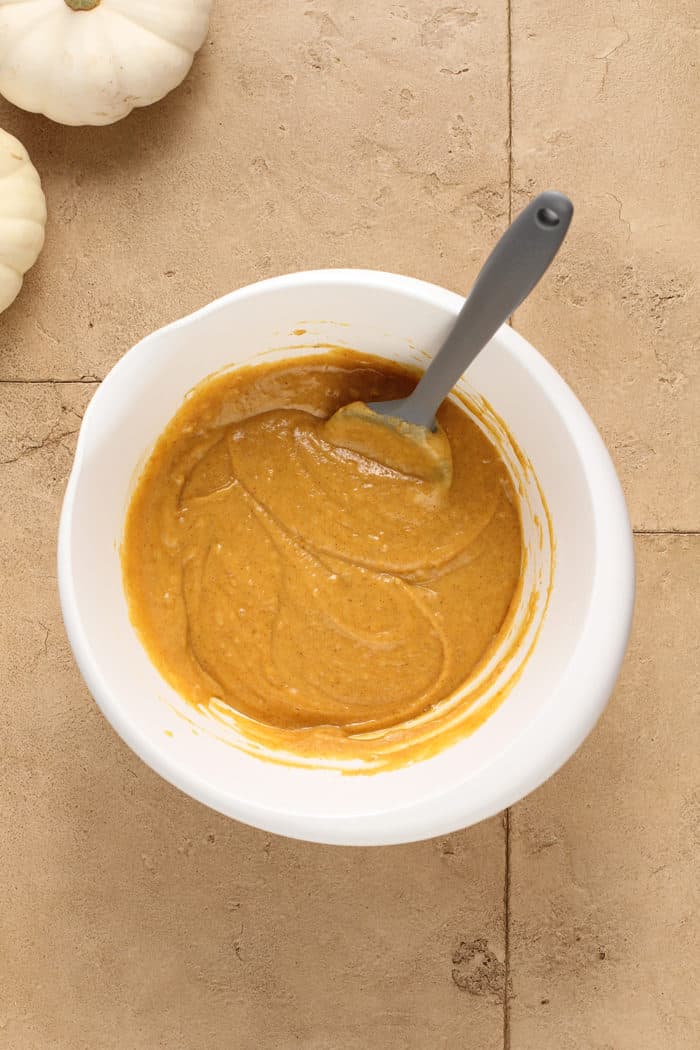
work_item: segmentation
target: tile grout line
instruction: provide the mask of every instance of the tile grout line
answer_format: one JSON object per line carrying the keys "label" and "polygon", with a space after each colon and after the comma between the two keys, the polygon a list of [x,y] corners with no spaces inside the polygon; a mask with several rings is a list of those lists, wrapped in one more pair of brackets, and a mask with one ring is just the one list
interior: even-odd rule
{"label": "tile grout line", "polygon": [[510,1050],[511,1045],[510,1032],[510,911],[511,877],[510,819],[510,808],[505,810],[504,822],[505,838],[504,893],[504,961],[503,1004],[503,1050]]}
{"label": "tile grout line", "polygon": [[[504,972],[503,995],[503,1050],[510,1050],[511,1045],[510,1028],[510,938],[511,870],[510,809],[506,808],[504,822],[505,841],[504,876]],[[507,0],[507,79],[508,101],[507,164],[508,202],[508,224],[512,224],[513,202],[513,100],[512,77],[513,70],[512,55],[512,0]],[[512,325],[512,316],[508,323]]]}
{"label": "tile grout line", "polygon": [[0,379],[0,385],[46,385],[50,386],[59,385],[99,385],[103,379],[91,376],[83,376],[76,378],[59,379],[45,378],[4,378]]}
{"label": "tile grout line", "polygon": [[700,529],[677,529],[671,528],[669,529],[632,529],[633,534],[637,536],[665,536],[669,535],[684,536],[695,536],[700,535]]}
{"label": "tile grout line", "polygon": [[508,224],[512,223],[512,199],[513,177],[513,153],[512,149],[513,137],[513,102],[512,79],[512,35],[511,12],[511,0],[507,0],[507,77],[508,99],[508,123],[507,146],[507,159],[508,167],[507,171],[508,189]]}

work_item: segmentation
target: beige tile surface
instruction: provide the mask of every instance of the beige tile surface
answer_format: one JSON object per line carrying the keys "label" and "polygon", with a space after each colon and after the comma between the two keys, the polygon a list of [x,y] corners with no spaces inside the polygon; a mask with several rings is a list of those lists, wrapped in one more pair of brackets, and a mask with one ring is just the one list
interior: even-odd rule
{"label": "beige tile surface", "polygon": [[22,139],[43,176],[50,210],[47,245],[21,300],[4,316],[0,333],[0,377],[26,378],[102,376],[124,351],[148,332],[246,283],[279,273],[326,266],[364,266],[404,272],[463,289],[508,212],[507,161],[508,108],[506,0],[476,9],[419,0],[388,4],[290,0],[218,0],[209,37],[186,83],[159,105],[137,112],[110,129],[61,128],[0,102],[0,125]]}
{"label": "beige tile surface", "polygon": [[4,584],[0,596],[0,779],[4,801],[0,958],[13,961],[0,983],[0,1046],[9,1050],[200,1050],[365,1049],[369,1040],[382,1049],[462,1046],[465,1033],[483,1050],[500,1050],[503,1032],[505,835],[501,818],[448,839],[399,849],[342,851],[274,839],[214,815],[163,783],[121,745],[92,704],[71,659],[60,621],[54,570],[55,528],[76,429],[93,385],[33,382],[101,376],[125,349],[148,331],[243,283],[279,272],[323,265],[362,265],[394,269],[461,287],[508,213],[506,3],[486,13],[413,1],[377,10],[374,4],[245,2],[217,5],[210,38],[187,83],[167,101],[110,129],[61,129],[0,103],[0,124],[23,138],[43,176],[51,214],[46,249],[16,305],[0,319],[0,379],[33,381],[0,383],[0,555]]}
{"label": "beige tile surface", "polygon": [[[457,1046],[468,1031],[482,1050],[501,1050],[503,1029],[504,893],[504,833],[500,818],[442,840],[393,849],[340,850],[276,839],[213,814],[159,779],[122,745],[101,717],[81,681],[64,636],[56,594],[54,540],[59,505],[79,420],[93,387],[83,384],[0,384],[0,480],[1,647],[0,780],[3,802],[0,913],[0,1045],[5,1050],[200,1050],[296,1048],[365,1050],[369,1036],[383,1050]],[[452,958],[463,942],[472,949],[456,966]]]}
{"label": "beige tile surface", "polygon": [[4,1050],[288,1050],[475,1048],[485,1050],[684,1050],[696,1046],[699,947],[693,937],[693,867],[698,859],[697,648],[693,649],[700,536],[639,537],[640,590],[634,641],[619,688],[601,725],[563,772],[510,813],[507,837],[501,817],[444,840],[391,850],[335,850],[272,838],[214,815],[159,780],[118,741],[92,704],[72,661],[59,616],[54,563],[56,521],[79,421],[95,384],[122,352],[149,331],[248,281],[305,266],[359,265],[410,273],[461,290],[497,234],[532,189],[554,184],[573,194],[576,225],[550,279],[516,318],[516,324],[556,365],[581,396],[613,449],[637,529],[697,532],[697,303],[697,223],[691,217],[698,138],[693,110],[693,3],[654,6],[647,0],[468,3],[218,0],[208,42],[185,85],[162,103],[107,129],[65,129],[0,103],[0,125],[23,138],[44,178],[50,211],[47,247],[17,303],[0,318],[0,765],[3,818],[0,824],[0,1047]]}
{"label": "beige tile surface", "polygon": [[700,953],[697,940],[699,828],[697,585],[700,562],[697,425],[700,397],[697,350],[698,225],[691,215],[700,160],[697,123],[687,99],[699,90],[691,4],[653,5],[642,0],[626,0],[612,5],[561,0],[545,6],[533,0],[512,3],[513,210],[537,186],[552,182],[571,194],[578,206],[569,241],[549,279],[516,315],[515,325],[546,354],[577,391],[603,432],[620,472],[636,528],[697,533],[638,537],[639,587],[635,629],[622,680],[599,727],[564,771],[510,813],[509,914],[509,998],[506,1046],[516,1050],[687,1050],[700,1040],[697,988]]}
{"label": "beige tile surface", "polygon": [[627,663],[611,706],[585,746],[553,780],[511,810],[510,1037],[513,1050],[661,1050],[695,1050],[700,1032],[700,1001],[697,994],[700,822],[700,694],[698,690],[700,597],[700,535],[638,537],[639,599],[635,630]]}
{"label": "beige tile surface", "polygon": [[[699,90],[691,4],[657,5],[635,0],[609,5],[560,0],[545,7],[533,0],[512,4],[513,209],[538,185],[557,182],[577,203],[575,223],[552,277],[516,315],[515,325],[543,350],[579,394],[600,427],[620,472],[637,529],[696,532],[700,526],[697,432],[700,393],[697,352],[698,225],[691,215],[700,160],[697,123],[687,99]],[[512,997],[508,1003],[507,1044],[514,1050],[651,1050],[696,1047],[700,1038],[697,985],[700,956],[696,929],[699,813],[697,593],[700,535],[638,537],[639,590],[634,638],[621,681],[604,720],[576,757],[556,778],[510,812],[509,967]]]}
{"label": "beige tile surface", "polygon": [[690,0],[658,5],[648,0],[605,2],[518,0],[512,4],[513,198],[515,210],[534,189],[552,183],[573,196],[576,212],[569,239],[549,277],[516,316],[516,327],[544,352],[576,390],[604,434],[621,473],[634,525],[641,529],[697,528],[700,520],[696,435],[700,394],[697,289],[700,261],[698,242],[697,182],[700,169],[700,134],[693,99],[700,97],[697,55],[697,5]]}

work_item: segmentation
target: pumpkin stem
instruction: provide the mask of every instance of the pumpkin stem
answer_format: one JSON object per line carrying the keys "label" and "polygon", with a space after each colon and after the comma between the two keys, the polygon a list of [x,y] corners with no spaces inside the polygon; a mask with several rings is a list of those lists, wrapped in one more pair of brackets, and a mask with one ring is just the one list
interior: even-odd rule
{"label": "pumpkin stem", "polygon": [[100,0],[63,0],[71,10],[76,12],[89,11],[99,6]]}

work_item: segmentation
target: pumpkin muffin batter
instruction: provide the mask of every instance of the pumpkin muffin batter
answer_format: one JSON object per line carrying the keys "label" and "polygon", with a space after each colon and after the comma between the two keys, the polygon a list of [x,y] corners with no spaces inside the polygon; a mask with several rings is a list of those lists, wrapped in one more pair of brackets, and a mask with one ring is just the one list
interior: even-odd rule
{"label": "pumpkin muffin batter", "polygon": [[327,421],[344,404],[407,396],[417,378],[408,368],[340,349],[319,356],[240,369],[207,380],[192,392],[160,438],[140,478],[129,507],[121,555],[131,618],[153,663],[178,692],[195,705],[206,705],[214,698],[259,723],[288,732],[330,727],[344,735],[393,728],[433,707],[458,689],[489,651],[508,613],[521,570],[521,529],[516,503],[506,467],[484,433],[457,404],[446,402],[439,411],[438,447],[450,469],[425,470],[425,452],[402,437],[401,456],[386,455],[388,428],[362,423],[357,413]]}

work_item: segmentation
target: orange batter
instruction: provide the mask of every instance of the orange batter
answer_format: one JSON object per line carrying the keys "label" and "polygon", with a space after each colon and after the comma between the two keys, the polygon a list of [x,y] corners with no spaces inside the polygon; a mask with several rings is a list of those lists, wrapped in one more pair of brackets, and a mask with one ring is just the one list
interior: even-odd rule
{"label": "orange batter", "polygon": [[285,749],[293,749],[295,731],[306,739],[317,730],[345,735],[399,726],[457,691],[497,639],[515,593],[521,569],[521,526],[506,466],[484,433],[457,404],[445,402],[439,414],[441,448],[451,450],[451,471],[427,473],[418,451],[414,470],[410,442],[405,461],[382,455],[385,428],[368,427],[370,446],[329,418],[342,404],[403,397],[415,386],[416,374],[405,368],[349,351],[334,351],[315,357],[239,369],[203,382],[186,400],[157,443],[140,478],[129,507],[122,548],[123,575],[131,618],[153,663],[180,694],[197,706],[214,698],[269,728],[268,743],[278,729]]}

